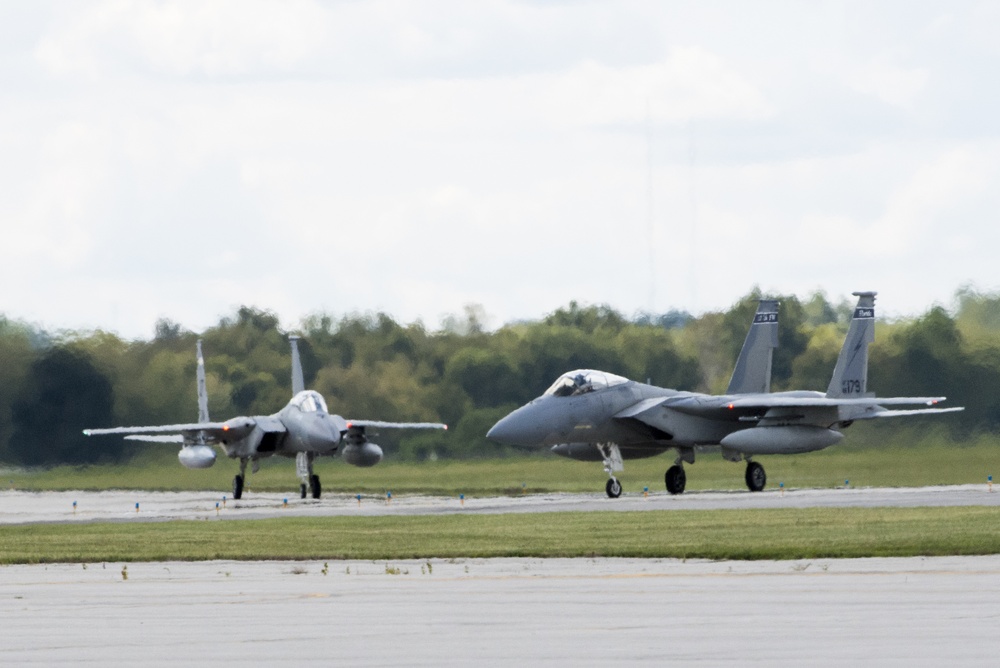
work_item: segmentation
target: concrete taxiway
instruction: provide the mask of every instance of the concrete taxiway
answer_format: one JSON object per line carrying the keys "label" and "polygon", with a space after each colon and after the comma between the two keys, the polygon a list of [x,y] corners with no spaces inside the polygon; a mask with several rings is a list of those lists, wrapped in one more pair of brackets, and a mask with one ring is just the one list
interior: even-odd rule
{"label": "concrete taxiway", "polygon": [[88,664],[93,665],[592,665],[603,664],[804,665],[988,665],[1000,654],[1000,556],[911,559],[864,559],[779,562],[718,562],[616,559],[519,559],[377,562],[242,562],[73,564],[0,567],[0,665]]}
{"label": "concrete taxiway", "polygon": [[675,497],[663,492],[627,495],[612,500],[601,494],[544,494],[515,497],[472,498],[412,496],[364,496],[360,500],[348,494],[329,493],[321,500],[301,499],[282,494],[249,492],[239,502],[212,492],[158,492],[136,491],[70,492],[28,492],[13,490],[0,491],[0,525],[51,522],[108,521],[159,521],[175,519],[255,519],[286,516],[313,516],[432,515],[456,513],[523,513],[585,511],[625,511],[800,508],[809,507],[890,507],[1000,505],[1000,486],[993,492],[986,484],[913,488],[891,488],[771,490],[755,493],[744,491],[714,492],[689,492]]}

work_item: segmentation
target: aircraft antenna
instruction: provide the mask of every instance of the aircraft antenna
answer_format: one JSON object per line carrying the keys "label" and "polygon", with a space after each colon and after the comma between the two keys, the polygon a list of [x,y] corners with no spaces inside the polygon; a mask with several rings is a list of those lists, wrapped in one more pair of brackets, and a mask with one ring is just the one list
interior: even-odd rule
{"label": "aircraft antenna", "polygon": [[655,309],[656,297],[655,245],[654,240],[655,232],[654,227],[653,198],[653,152],[652,127],[649,98],[646,98],[646,135],[647,161],[646,206],[647,240],[649,267],[649,284],[648,308],[651,316]]}
{"label": "aircraft antenna", "polygon": [[699,213],[697,183],[697,150],[695,121],[692,117],[689,123],[689,162],[690,184],[690,196],[692,215],[690,266],[689,275],[691,279],[691,291],[692,313],[697,312],[698,300],[699,241]]}

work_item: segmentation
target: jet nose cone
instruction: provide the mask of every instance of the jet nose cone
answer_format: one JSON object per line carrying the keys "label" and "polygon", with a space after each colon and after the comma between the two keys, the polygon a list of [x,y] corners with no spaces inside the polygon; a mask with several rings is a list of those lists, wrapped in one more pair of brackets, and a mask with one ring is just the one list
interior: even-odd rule
{"label": "jet nose cone", "polygon": [[507,445],[524,446],[538,445],[539,437],[537,426],[523,414],[523,409],[519,409],[499,420],[487,433],[487,438],[496,442]]}
{"label": "jet nose cone", "polygon": [[507,416],[499,421],[487,432],[486,437],[491,440],[501,443],[507,443],[509,435],[509,426],[504,423],[508,420],[509,416]]}

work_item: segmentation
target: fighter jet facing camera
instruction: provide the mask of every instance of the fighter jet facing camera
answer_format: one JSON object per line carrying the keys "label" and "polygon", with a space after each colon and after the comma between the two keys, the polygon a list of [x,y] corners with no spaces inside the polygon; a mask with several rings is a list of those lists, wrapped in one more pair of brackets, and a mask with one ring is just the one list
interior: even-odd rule
{"label": "fighter jet facing camera", "polygon": [[183,444],[177,457],[185,467],[196,469],[207,468],[215,464],[216,454],[211,445],[220,445],[229,458],[240,459],[240,472],[233,479],[233,498],[242,498],[247,464],[252,461],[252,471],[259,471],[259,459],[275,455],[295,457],[302,498],[306,498],[308,490],[316,500],[322,495],[319,476],[313,473],[313,462],[316,456],[333,456],[340,450],[345,461],[355,466],[370,467],[380,462],[383,455],[381,447],[367,440],[365,428],[447,429],[446,425],[439,423],[403,423],[363,420],[350,420],[329,412],[323,397],[317,392],[305,389],[297,342],[299,337],[292,334],[289,338],[292,355],[292,398],[286,406],[271,416],[236,417],[223,422],[211,422],[209,418],[204,363],[200,339],[197,343],[197,375],[199,414],[198,423],[157,426],[84,429],[84,435],[126,434],[125,439],[153,442],[170,442]]}

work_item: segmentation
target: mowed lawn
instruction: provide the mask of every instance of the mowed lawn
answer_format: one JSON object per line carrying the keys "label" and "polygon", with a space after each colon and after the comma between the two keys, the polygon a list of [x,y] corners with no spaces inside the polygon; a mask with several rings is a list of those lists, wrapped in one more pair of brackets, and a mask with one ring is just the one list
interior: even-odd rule
{"label": "mowed lawn", "polygon": [[42,524],[0,527],[0,563],[78,563],[224,559],[243,560],[279,559],[284,560],[360,559],[373,560],[496,557],[610,557],[740,559],[799,559],[888,556],[1000,554],[1000,507],[949,507],[945,508],[880,508],[680,511],[581,512],[490,515],[294,518],[229,521],[180,521],[143,523]]}

